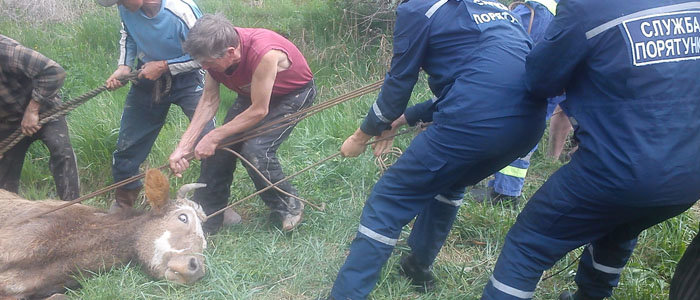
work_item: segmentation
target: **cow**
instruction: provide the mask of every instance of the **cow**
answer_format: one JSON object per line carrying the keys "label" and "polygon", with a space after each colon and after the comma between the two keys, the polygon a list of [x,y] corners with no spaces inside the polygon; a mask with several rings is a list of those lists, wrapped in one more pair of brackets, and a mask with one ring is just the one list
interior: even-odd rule
{"label": "cow", "polygon": [[183,284],[193,283],[205,275],[205,266],[203,252],[206,247],[206,242],[202,228],[202,222],[206,217],[201,207],[196,203],[185,198],[186,192],[206,185],[197,183],[184,185],[178,192],[176,200],[169,200],[168,193],[169,188],[167,178],[159,171],[150,169],[145,178],[146,197],[151,207],[150,211],[125,211],[114,214],[107,214],[101,210],[84,204],[76,204],[39,217],[26,218],[66,203],[54,200],[33,201],[26,200],[13,193],[0,189],[0,299],[40,299],[64,292],[66,287],[75,288],[80,287],[75,278],[78,274],[87,275],[131,262],[138,262],[150,276]]}

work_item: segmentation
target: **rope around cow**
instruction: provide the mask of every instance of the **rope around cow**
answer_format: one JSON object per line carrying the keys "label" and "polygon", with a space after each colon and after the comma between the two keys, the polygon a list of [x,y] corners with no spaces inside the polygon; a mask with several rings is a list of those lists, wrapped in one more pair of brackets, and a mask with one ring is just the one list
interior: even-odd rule
{"label": "rope around cow", "polygon": [[[383,82],[382,80],[371,84],[342,95],[332,100],[327,101],[257,127],[243,134],[223,143],[216,148],[219,149],[247,140],[292,124],[298,122],[319,112],[345,102],[349,100],[372,92],[380,88]],[[141,179],[145,176],[144,172],[115,183],[54,208],[28,217],[17,222],[14,225],[22,223],[28,220],[42,216],[59,210],[110,191],[119,187]],[[240,200],[233,203],[225,208],[228,208],[238,204],[280,184],[316,166],[340,155],[339,151],[279,181],[264,188]],[[368,145],[410,132],[413,130],[405,130],[394,135],[372,141]],[[90,98],[103,91],[104,86],[88,93],[90,96],[81,103]],[[194,155],[191,153],[184,157],[188,160],[194,159]],[[162,171],[170,165],[166,164],[156,168]],[[322,211],[325,206],[312,205],[311,206]],[[220,210],[206,217],[211,217],[223,212],[223,210]],[[94,95],[90,94],[95,91],[100,90]],[[305,203],[310,204],[307,200],[303,200]],[[72,104],[78,101],[71,101]],[[78,98],[83,98],[84,95]]]}

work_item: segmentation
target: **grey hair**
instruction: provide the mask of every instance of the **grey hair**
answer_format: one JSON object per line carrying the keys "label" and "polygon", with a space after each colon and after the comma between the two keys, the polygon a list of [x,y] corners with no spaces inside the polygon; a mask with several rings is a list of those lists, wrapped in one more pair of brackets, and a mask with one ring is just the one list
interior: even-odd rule
{"label": "grey hair", "polygon": [[227,47],[238,47],[239,43],[239,36],[231,22],[222,15],[218,13],[216,14],[206,14],[198,19],[194,26],[190,30],[186,40],[183,45],[183,50],[196,60],[210,58],[219,58],[225,55]]}

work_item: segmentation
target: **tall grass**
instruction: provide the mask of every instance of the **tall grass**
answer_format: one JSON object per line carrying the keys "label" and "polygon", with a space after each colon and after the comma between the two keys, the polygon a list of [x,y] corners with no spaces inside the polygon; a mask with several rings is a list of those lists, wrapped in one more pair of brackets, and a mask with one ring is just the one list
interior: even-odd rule
{"label": "tall grass", "polygon": [[[363,203],[380,174],[369,151],[358,158],[332,160],[292,180],[300,195],[311,202],[327,204],[324,212],[307,208],[304,221],[296,231],[285,235],[268,219],[268,210],[256,197],[235,208],[244,218],[243,224],[229,228],[212,237],[207,252],[207,277],[192,286],[180,286],[149,278],[135,266],[120,267],[91,276],[83,274],[79,278],[83,288],[68,293],[74,299],[312,299],[327,294],[355,234]],[[379,24],[370,32],[364,31],[350,12],[337,6],[337,1],[311,0],[268,0],[258,7],[249,1],[198,0],[203,12],[223,12],[237,26],[270,28],[286,36],[298,45],[309,61],[319,88],[317,102],[325,101],[382,78],[388,66],[391,47],[391,29]],[[505,234],[516,218],[518,210],[505,207],[492,207],[467,201],[461,210],[452,233],[436,262],[437,290],[427,294],[417,293],[397,271],[398,254],[389,260],[371,297],[375,299],[478,299],[498,256]],[[69,73],[62,93],[65,98],[73,98],[102,84],[116,67],[119,21],[115,8],[100,8],[88,0],[80,15],[64,23],[0,20],[0,32],[36,49],[60,63]],[[665,299],[674,267],[697,228],[697,213],[687,213],[644,232],[613,299]],[[103,93],[68,115],[70,131],[79,162],[83,194],[96,190],[111,183],[111,155],[115,146],[121,113],[127,88]],[[325,111],[301,122],[278,153],[287,173],[291,173],[338,151],[343,140],[357,128],[375,97],[375,93]],[[22,176],[21,194],[33,199],[56,197],[47,163],[48,152],[39,142],[31,147]],[[171,108],[168,120],[143,168],[164,165],[188,122],[178,108]],[[524,192],[528,198],[561,164],[546,162],[541,146],[533,157]],[[565,271],[540,284],[535,299],[554,299],[562,290],[575,288],[571,271]],[[230,201],[247,196],[255,190],[244,170],[237,168]],[[217,119],[222,121],[226,109],[235,99],[235,94],[224,88]],[[199,167],[195,164],[182,179],[173,179],[172,188],[197,180]],[[430,97],[425,80],[422,76],[413,94],[414,103]],[[581,250],[573,252],[553,268],[557,271],[576,259]],[[106,207],[111,195],[88,201],[90,205]],[[407,229],[401,236],[396,254],[406,251]],[[409,136],[397,138],[396,144],[404,149],[410,141]]]}

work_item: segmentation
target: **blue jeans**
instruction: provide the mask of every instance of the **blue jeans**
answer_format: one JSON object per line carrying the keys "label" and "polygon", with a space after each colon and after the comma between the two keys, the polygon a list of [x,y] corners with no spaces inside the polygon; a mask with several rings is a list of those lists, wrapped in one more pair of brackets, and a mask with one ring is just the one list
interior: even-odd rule
{"label": "blue jeans", "polygon": [[[178,105],[186,116],[191,120],[203,90],[203,78],[201,73],[197,71],[190,72],[173,76],[170,93],[155,103],[152,99],[152,93],[153,81],[143,80],[137,84],[132,85],[127,97],[121,119],[120,129],[116,149],[113,154],[112,172],[114,181],[118,182],[133,176],[139,173],[139,167],[144,161],[148,155],[161,129],[165,122],[168,111],[171,104]],[[135,189],[141,187],[142,183],[137,181],[125,185],[123,189]],[[206,134],[214,128],[213,119],[205,128],[201,136]]]}

